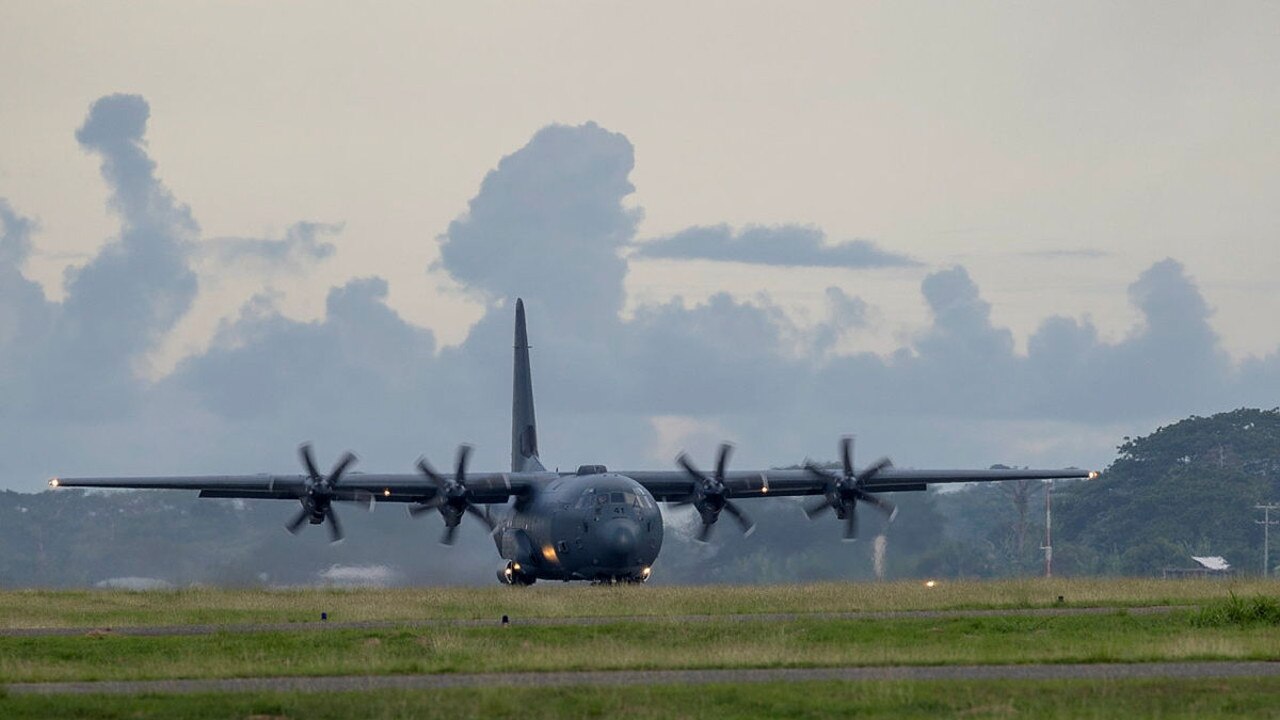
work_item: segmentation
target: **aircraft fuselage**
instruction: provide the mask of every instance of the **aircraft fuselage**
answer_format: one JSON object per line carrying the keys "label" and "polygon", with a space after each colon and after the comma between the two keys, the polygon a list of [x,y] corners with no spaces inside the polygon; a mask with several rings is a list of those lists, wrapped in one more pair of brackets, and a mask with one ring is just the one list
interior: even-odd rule
{"label": "aircraft fuselage", "polygon": [[600,470],[585,474],[554,476],[524,503],[517,502],[512,513],[499,521],[495,537],[500,555],[510,562],[498,573],[499,580],[512,584],[527,584],[537,579],[634,582],[647,580],[651,566],[658,556],[663,538],[663,520],[655,499],[641,484],[625,476]]}

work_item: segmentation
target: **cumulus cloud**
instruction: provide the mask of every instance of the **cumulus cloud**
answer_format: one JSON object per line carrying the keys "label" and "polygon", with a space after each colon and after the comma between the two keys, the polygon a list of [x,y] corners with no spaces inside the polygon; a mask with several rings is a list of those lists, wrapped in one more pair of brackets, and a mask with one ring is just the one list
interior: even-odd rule
{"label": "cumulus cloud", "polygon": [[299,322],[281,315],[270,296],[257,296],[244,307],[236,320],[222,324],[208,352],[184,361],[171,379],[202,398],[205,406],[228,418],[274,417],[286,419],[338,412],[350,417],[369,407],[375,417],[398,397],[410,402],[421,393],[423,370],[436,351],[432,332],[407,323],[385,304],[389,286],[382,278],[363,278],[329,291],[324,318],[314,322]]}
{"label": "cumulus cloud", "polygon": [[750,225],[736,234],[726,225],[692,227],[672,235],[637,244],[633,257],[693,260],[710,260],[785,267],[821,267],[866,268],[918,266],[919,262],[907,256],[885,251],[869,240],[854,240],[834,244],[828,243],[823,232],[815,227],[792,225],[771,227]]}
{"label": "cumulus cloud", "polygon": [[610,324],[624,304],[623,281],[627,266],[618,252],[631,241],[641,212],[623,206],[622,201],[635,190],[628,177],[634,165],[633,145],[624,136],[588,123],[576,127],[556,125],[542,129],[521,149],[503,158],[482,182],[466,213],[450,224],[440,243],[441,265],[463,285],[493,298],[533,297],[558,322],[579,324],[584,331]]}
{"label": "cumulus cloud", "polygon": [[[29,337],[19,352],[27,357],[26,378],[12,399],[24,412],[55,417],[88,419],[126,413],[136,405],[141,388],[137,363],[185,313],[197,293],[196,278],[188,264],[190,246],[198,229],[187,207],[179,205],[154,175],[154,164],[145,151],[144,134],[150,108],[140,96],[114,95],[95,101],[76,136],[82,147],[100,158],[102,174],[110,189],[109,206],[120,219],[120,232],[87,264],[66,271],[66,299],[58,305],[45,304],[29,282],[15,279],[21,297],[5,297],[8,314],[18,318],[9,324],[45,328],[39,337]],[[6,233],[21,236],[29,227],[10,232],[11,220],[5,217]],[[5,242],[5,248],[20,248],[23,242]],[[6,251],[6,255],[25,257],[26,251]],[[5,263],[11,276],[17,266]]]}
{"label": "cumulus cloud", "polygon": [[46,329],[49,309],[42,289],[23,275],[23,268],[32,248],[31,233],[35,225],[33,221],[16,213],[4,199],[0,198],[0,352],[11,351],[31,343]]}
{"label": "cumulus cloud", "polygon": [[[328,454],[353,447],[372,470],[405,471],[421,451],[445,466],[457,441],[478,442],[477,467],[503,468],[510,403],[510,351],[514,297],[522,296],[528,308],[541,436],[546,461],[649,467],[670,462],[670,418],[692,429],[687,442],[710,446],[707,428],[739,441],[738,466],[785,463],[830,452],[837,435],[857,429],[876,448],[911,451],[907,465],[941,457],[947,465],[1090,461],[1052,454],[1063,436],[1096,438],[1098,422],[1146,422],[1219,409],[1265,389],[1251,404],[1275,404],[1279,361],[1273,356],[1234,366],[1209,325],[1211,310],[1186,270],[1172,259],[1155,264],[1132,283],[1129,296],[1143,320],[1119,341],[1105,341],[1087,318],[1049,317],[1018,353],[1009,330],[994,324],[990,304],[963,266],[931,272],[920,286],[931,320],[891,355],[840,352],[841,342],[866,329],[874,309],[839,285],[824,289],[827,315],[801,329],[765,295],[742,299],[719,293],[693,306],[678,300],[637,307],[630,318],[621,317],[628,257],[655,257],[635,237],[640,211],[628,206],[635,149],[625,137],[592,124],[545,127],[491,170],[466,209],[441,235],[439,268],[486,301],[487,311],[461,345],[439,349],[430,330],[411,324],[387,305],[388,283],[372,276],[330,290],[323,318],[308,323],[287,318],[269,293],[260,294],[220,327],[209,347],[154,384],[138,380],[135,364],[186,310],[196,289],[190,267],[199,231],[190,213],[158,181],[143,142],[148,107],[139,97],[113,96],[96,102],[78,136],[85,149],[100,156],[121,229],[101,253],[69,277],[67,301],[53,304],[20,272],[31,247],[34,224],[0,204],[0,373],[3,429],[33,452],[26,466],[7,469],[14,484],[79,467],[96,472],[221,472],[293,469],[292,447],[307,438]],[[687,230],[668,239],[681,257],[857,267],[914,263],[869,245],[830,245],[812,228],[750,228],[736,235],[722,226]],[[281,240],[232,242],[222,246],[232,261],[306,267],[331,252],[332,225],[299,224]],[[14,400],[39,397],[52,413]],[[112,430],[81,431],[95,418]]]}
{"label": "cumulus cloud", "polygon": [[277,239],[232,237],[211,239],[204,242],[205,252],[219,263],[230,265],[244,264],[258,270],[294,272],[300,271],[319,261],[331,257],[336,249],[334,245],[321,239],[341,232],[344,224],[334,223],[299,222],[289,227],[283,238]]}

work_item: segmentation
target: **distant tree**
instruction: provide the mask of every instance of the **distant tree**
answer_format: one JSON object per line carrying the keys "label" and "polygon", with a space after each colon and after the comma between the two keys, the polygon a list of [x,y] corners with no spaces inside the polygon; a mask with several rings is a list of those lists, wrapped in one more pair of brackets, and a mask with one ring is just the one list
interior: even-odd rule
{"label": "distant tree", "polygon": [[[1149,574],[1152,564],[1166,563],[1188,567],[1192,551],[1224,556],[1239,569],[1260,570],[1262,537],[1261,527],[1251,521],[1253,505],[1280,497],[1280,410],[1243,409],[1207,417],[1192,417],[1161,428],[1146,437],[1124,439],[1117,458],[1097,480],[1060,483],[1055,491],[1055,535],[1092,548],[1102,560],[1100,569],[1107,572]],[[1174,547],[1181,556],[1172,557]]]}

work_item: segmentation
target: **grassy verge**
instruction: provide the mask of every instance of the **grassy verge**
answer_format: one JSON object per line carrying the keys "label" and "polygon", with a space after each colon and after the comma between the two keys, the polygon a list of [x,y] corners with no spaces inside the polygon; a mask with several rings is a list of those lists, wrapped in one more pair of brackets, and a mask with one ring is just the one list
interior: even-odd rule
{"label": "grassy verge", "polygon": [[315,694],[226,694],[179,696],[18,696],[0,699],[0,716],[15,720],[56,717],[95,719],[152,718],[460,718],[518,717],[522,719],[614,717],[645,718],[694,717],[739,718],[767,717],[806,718],[921,718],[956,717],[979,718],[1144,718],[1280,717],[1274,698],[1280,693],[1280,678],[1252,679],[1132,681],[1069,681],[1039,682],[1005,681],[833,683],[776,683],[734,686],[526,689],[485,689]]}
{"label": "grassy verge", "polygon": [[802,585],[673,587],[592,587],[579,585],[541,584],[531,588],[418,588],[342,590],[247,590],[193,589],[169,591],[55,591],[25,590],[0,592],[0,627],[56,627],[275,622],[315,621],[323,611],[336,621],[470,618],[605,616],[786,613],[907,610],[1049,607],[1062,595],[1066,607],[1190,605],[1228,596],[1229,591],[1241,595],[1280,595],[1280,581],[1238,580],[1229,582],[1208,580],[1168,581],[1144,579],[1029,579],[991,582],[943,582],[931,589],[916,581],[881,583],[826,583]]}
{"label": "grassy verge", "polygon": [[1266,626],[1280,626],[1280,600],[1267,596],[1241,597],[1233,593],[1227,598],[1208,602],[1192,615],[1192,624],[1198,627],[1217,627],[1232,626],[1243,627]]}
{"label": "grassy verge", "polygon": [[27,681],[253,677],[257,676],[507,672],[575,670],[1040,663],[1049,662],[1132,662],[1166,660],[1280,660],[1280,626],[1195,627],[1189,610],[1168,615],[1117,614],[1057,617],[999,617],[865,621],[831,620],[618,623],[594,626],[437,628],[381,631],[342,630],[147,637],[109,636],[0,638],[0,676],[11,682]]}

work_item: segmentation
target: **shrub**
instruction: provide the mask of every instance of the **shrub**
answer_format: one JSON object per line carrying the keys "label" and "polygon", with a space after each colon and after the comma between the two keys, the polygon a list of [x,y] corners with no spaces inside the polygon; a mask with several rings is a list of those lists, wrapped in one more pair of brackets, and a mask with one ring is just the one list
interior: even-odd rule
{"label": "shrub", "polygon": [[1280,600],[1269,596],[1257,595],[1250,598],[1241,598],[1232,591],[1228,598],[1215,601],[1202,607],[1191,618],[1192,625],[1198,627],[1213,627],[1263,625],[1280,625]]}

